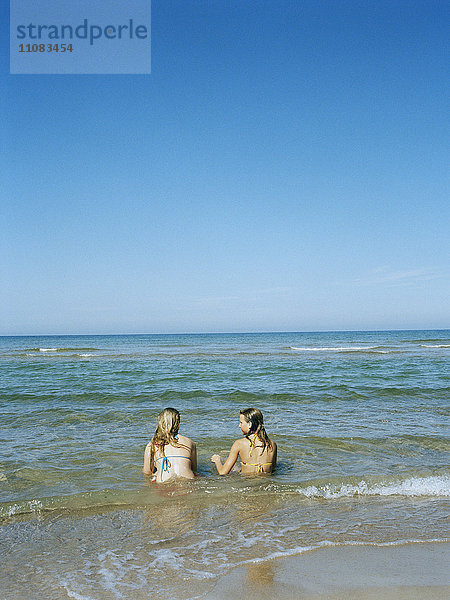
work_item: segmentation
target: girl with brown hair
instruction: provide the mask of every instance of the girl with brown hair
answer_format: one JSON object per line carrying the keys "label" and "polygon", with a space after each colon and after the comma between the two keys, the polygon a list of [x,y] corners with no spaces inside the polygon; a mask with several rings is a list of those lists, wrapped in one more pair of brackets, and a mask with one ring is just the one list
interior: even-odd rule
{"label": "girl with brown hair", "polygon": [[211,457],[211,461],[215,463],[217,470],[220,475],[224,475],[229,473],[239,457],[241,461],[241,474],[254,474],[271,473],[274,469],[276,465],[277,453],[277,448],[276,443],[269,438],[265,430],[261,411],[255,408],[249,408],[244,410],[240,411],[240,419],[239,426],[244,436],[243,439],[236,440],[233,444],[228,457],[223,465],[219,455],[215,454]]}

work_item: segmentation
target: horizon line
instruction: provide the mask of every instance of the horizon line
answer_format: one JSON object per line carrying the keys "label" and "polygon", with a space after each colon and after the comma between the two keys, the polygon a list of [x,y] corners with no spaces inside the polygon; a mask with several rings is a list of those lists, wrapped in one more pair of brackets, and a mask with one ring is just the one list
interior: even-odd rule
{"label": "horizon line", "polygon": [[169,336],[192,335],[250,335],[273,334],[294,334],[317,333],[370,333],[393,332],[446,331],[450,331],[450,328],[434,328],[406,329],[402,328],[398,329],[383,329],[335,329],[313,330],[301,330],[255,331],[220,331],[216,332],[212,331],[204,332],[174,332],[170,333],[166,332],[146,333],[49,333],[27,334],[0,334],[0,338],[13,337],[76,337],[87,336],[94,337],[117,336]]}

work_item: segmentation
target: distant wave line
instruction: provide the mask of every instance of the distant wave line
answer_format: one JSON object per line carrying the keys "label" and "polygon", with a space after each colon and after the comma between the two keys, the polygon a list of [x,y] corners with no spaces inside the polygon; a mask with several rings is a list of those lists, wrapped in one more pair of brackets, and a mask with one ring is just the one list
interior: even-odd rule
{"label": "distant wave line", "polygon": [[435,344],[431,345],[421,345],[421,347],[428,348],[450,348],[450,344]]}
{"label": "distant wave line", "polygon": [[291,346],[290,349],[295,351],[312,352],[317,352],[321,351],[326,352],[366,352],[379,353],[386,354],[395,352],[399,352],[402,350],[382,350],[380,346],[354,347],[313,347],[295,347]]}
{"label": "distant wave line", "polygon": [[418,339],[400,340],[401,343],[417,343],[436,342],[446,342],[450,341],[450,340],[441,338],[427,338],[423,339]]}
{"label": "distant wave line", "polygon": [[98,348],[88,347],[77,347],[55,348],[41,348],[38,347],[34,348],[28,348],[23,350],[23,352],[67,352],[88,351],[98,351]]}

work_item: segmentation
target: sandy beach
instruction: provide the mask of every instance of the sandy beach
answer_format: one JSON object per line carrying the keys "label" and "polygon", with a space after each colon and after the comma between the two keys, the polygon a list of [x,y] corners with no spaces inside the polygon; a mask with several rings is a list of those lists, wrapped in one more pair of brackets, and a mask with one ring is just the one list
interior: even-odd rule
{"label": "sandy beach", "polygon": [[244,597],[248,600],[291,600],[295,599],[310,600],[373,600],[377,599],[408,600],[443,600],[450,596],[450,580],[449,573],[450,543],[416,543],[393,546],[365,546],[359,545],[323,548],[292,557],[251,563],[244,567],[237,568],[222,578],[212,592],[204,596],[204,600],[236,600]]}

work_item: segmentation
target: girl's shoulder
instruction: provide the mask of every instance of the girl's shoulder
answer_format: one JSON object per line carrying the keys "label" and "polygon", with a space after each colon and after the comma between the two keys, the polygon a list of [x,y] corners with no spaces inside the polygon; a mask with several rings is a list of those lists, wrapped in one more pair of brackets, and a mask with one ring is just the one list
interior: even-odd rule
{"label": "girl's shoulder", "polygon": [[192,439],[180,434],[178,434],[177,437],[177,441],[181,444],[185,446],[191,447],[195,445]]}
{"label": "girl's shoulder", "polygon": [[235,448],[239,450],[246,449],[249,447],[248,439],[244,437],[242,438],[240,438],[234,441],[233,446]]}

